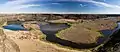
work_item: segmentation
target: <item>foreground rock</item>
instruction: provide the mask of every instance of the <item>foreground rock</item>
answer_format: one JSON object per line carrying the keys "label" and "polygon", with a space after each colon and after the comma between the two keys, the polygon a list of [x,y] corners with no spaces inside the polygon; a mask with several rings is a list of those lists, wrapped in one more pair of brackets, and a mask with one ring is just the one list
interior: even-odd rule
{"label": "foreground rock", "polygon": [[0,52],[20,52],[19,47],[15,42],[7,37],[6,36],[3,31],[4,30],[0,29]]}
{"label": "foreground rock", "polygon": [[2,28],[2,26],[6,25],[6,19],[1,17],[0,20],[0,52],[20,52],[19,47],[14,41],[7,37]]}
{"label": "foreground rock", "polygon": [[[4,29],[4,31],[7,36],[8,37],[12,39],[19,47],[20,48],[20,52],[85,52],[83,51],[72,50],[68,49],[59,47],[57,45],[50,43],[45,42],[38,39],[27,38],[23,39],[25,38],[21,39],[18,38],[25,34],[28,35],[31,33],[28,31],[13,31]],[[85,51],[89,52],[91,51],[87,50]]]}

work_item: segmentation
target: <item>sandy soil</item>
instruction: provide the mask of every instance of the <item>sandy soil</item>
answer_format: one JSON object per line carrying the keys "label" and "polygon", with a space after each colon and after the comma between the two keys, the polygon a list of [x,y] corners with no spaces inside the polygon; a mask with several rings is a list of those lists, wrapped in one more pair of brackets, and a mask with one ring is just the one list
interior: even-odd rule
{"label": "sandy soil", "polygon": [[[20,37],[25,33],[30,33],[27,31],[13,31],[4,29],[4,31],[8,38],[12,39],[19,47],[20,48],[20,52],[84,52],[82,51],[72,50],[64,48],[59,47],[56,45],[51,43],[47,43],[39,40],[37,39],[25,38],[27,39],[22,39],[18,38]],[[89,52],[88,50],[87,52]]]}

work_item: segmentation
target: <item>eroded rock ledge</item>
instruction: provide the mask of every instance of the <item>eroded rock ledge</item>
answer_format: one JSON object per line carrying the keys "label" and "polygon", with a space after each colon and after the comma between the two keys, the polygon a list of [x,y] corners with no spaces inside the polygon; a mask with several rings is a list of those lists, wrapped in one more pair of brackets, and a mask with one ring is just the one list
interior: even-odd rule
{"label": "eroded rock ledge", "polygon": [[8,38],[7,38],[2,29],[0,29],[0,52],[20,52],[19,46],[12,40]]}

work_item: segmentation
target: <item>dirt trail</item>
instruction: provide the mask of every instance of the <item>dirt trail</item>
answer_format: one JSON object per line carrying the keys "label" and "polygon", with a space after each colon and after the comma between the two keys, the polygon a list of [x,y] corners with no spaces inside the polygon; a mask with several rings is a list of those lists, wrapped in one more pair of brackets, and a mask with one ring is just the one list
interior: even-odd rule
{"label": "dirt trail", "polygon": [[[19,31],[13,31],[4,29],[4,31],[8,38],[12,39],[19,47],[20,48],[20,52],[84,52],[82,51],[72,50],[64,48],[59,47],[51,43],[47,43],[39,40],[37,39],[23,39],[15,38],[20,36],[24,33],[22,32],[26,33],[29,33],[26,31],[21,32]],[[89,51],[88,50],[88,52],[89,52]]]}

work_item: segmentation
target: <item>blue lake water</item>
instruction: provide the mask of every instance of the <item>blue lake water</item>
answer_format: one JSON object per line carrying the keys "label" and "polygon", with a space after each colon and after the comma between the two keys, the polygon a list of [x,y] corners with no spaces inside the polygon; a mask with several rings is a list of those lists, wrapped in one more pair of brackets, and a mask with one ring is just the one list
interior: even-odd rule
{"label": "blue lake water", "polygon": [[107,29],[105,30],[101,30],[101,31],[104,36],[108,36],[113,34],[112,33],[120,29],[120,21],[119,23],[118,21],[117,26],[115,29],[111,30]]}
{"label": "blue lake water", "polygon": [[3,26],[4,29],[15,30],[25,30],[25,29],[22,25],[14,24],[9,24],[11,25]]}
{"label": "blue lake water", "polygon": [[42,31],[57,31],[70,27],[66,24],[57,24],[52,23],[43,25],[41,24],[39,25]]}

